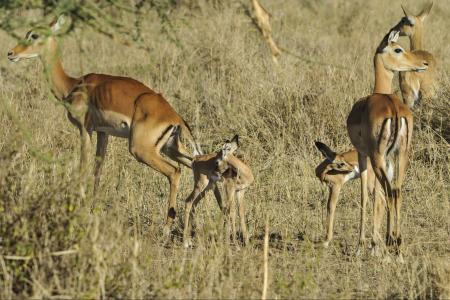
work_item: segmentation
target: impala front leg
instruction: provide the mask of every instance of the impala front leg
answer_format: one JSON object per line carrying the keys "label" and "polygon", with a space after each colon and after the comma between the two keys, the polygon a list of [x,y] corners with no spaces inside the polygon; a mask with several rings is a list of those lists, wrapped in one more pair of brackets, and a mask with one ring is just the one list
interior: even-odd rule
{"label": "impala front leg", "polygon": [[323,244],[324,248],[328,247],[333,237],[333,233],[334,221],[335,211],[339,196],[341,188],[341,186],[339,185],[333,184],[329,189],[329,197],[327,205],[327,229],[326,240]]}
{"label": "impala front leg", "polygon": [[97,132],[97,144],[95,161],[94,174],[95,179],[94,184],[94,194],[95,196],[100,182],[100,178],[102,170],[104,159],[105,157],[108,144],[108,139],[109,135],[103,132]]}
{"label": "impala front leg", "polygon": [[90,149],[90,137],[85,127],[84,126],[80,126],[81,149],[80,150],[80,196],[84,199],[86,195],[86,187],[87,179],[88,171],[87,173],[88,165],[88,157]]}

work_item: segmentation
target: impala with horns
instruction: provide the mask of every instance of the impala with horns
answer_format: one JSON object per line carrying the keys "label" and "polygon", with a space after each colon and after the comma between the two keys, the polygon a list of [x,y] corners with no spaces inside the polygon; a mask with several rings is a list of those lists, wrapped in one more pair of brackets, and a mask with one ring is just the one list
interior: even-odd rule
{"label": "impala with horns", "polygon": [[[8,58],[14,62],[27,58],[39,57],[43,63],[45,72],[53,93],[57,99],[63,102],[68,111],[68,119],[79,129],[81,142],[81,150],[80,169],[83,179],[81,183],[81,194],[84,195],[84,190],[88,157],[90,146],[90,138],[94,130],[97,134],[96,158],[94,170],[94,192],[98,188],[101,171],[110,135],[129,139],[129,150],[136,159],[166,176],[170,184],[169,204],[165,232],[167,233],[175,217],[176,199],[180,176],[179,163],[191,168],[192,157],[180,141],[180,136],[186,138],[194,148],[194,152],[201,153],[187,124],[182,118],[162,96],[138,81],[131,78],[98,74],[88,74],[78,78],[69,77],[64,70],[60,59],[57,35],[63,32],[68,22],[67,17],[61,15],[51,27],[50,33],[47,28],[37,28],[27,33],[25,39],[8,52]],[[162,156],[163,152],[167,157]]]}
{"label": "impala with horns", "polygon": [[[421,56],[404,50],[397,42],[399,35],[399,31],[391,31],[383,39],[377,48],[374,56],[375,82],[373,94],[355,103],[347,119],[347,128],[350,139],[358,152],[358,162],[361,179],[361,216],[359,249],[364,243],[365,237],[365,212],[368,195],[367,183],[368,185],[367,157],[370,158],[373,170],[377,178],[376,184],[380,184],[386,195],[388,216],[386,243],[394,246],[400,260],[401,259],[400,246],[401,242],[400,219],[401,215],[400,211],[402,202],[401,188],[404,178],[408,162],[408,155],[412,139],[413,121],[413,116],[407,105],[392,93],[392,81],[395,71],[423,71],[427,69],[428,63]],[[381,222],[385,207],[385,203],[377,196],[374,202],[374,221],[372,242],[374,254],[378,253],[381,239],[379,233]]]}
{"label": "impala with horns", "polygon": [[399,72],[399,83],[403,99],[404,102],[412,109],[422,99],[429,99],[435,97],[437,86],[436,60],[432,54],[424,50],[424,46],[423,42],[424,36],[424,21],[427,17],[434,3],[430,3],[417,15],[412,14],[406,7],[402,5],[402,8],[405,15],[393,29],[400,31],[400,36],[408,36],[410,41],[410,49],[415,55],[420,57],[428,62],[428,69],[424,72]]}

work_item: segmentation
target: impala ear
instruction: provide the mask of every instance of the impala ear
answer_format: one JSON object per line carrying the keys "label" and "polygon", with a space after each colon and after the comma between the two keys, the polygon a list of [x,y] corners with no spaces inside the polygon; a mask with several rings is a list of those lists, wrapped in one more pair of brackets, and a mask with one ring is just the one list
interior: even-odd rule
{"label": "impala ear", "polygon": [[317,141],[316,140],[315,145],[317,148],[323,155],[328,161],[333,162],[336,156],[336,153],[330,149],[327,145],[321,142]]}
{"label": "impala ear", "polygon": [[406,17],[411,17],[414,15],[412,14],[411,14],[409,10],[402,4],[401,3],[401,7]]}
{"label": "impala ear", "polygon": [[400,34],[400,31],[394,30],[390,32],[388,39],[388,44],[392,43],[397,42]]}
{"label": "impala ear", "polygon": [[53,33],[56,34],[62,33],[64,30],[64,29],[68,28],[68,27],[70,23],[70,18],[67,16],[63,14],[61,14],[57,19],[57,20],[50,25]]}
{"label": "impala ear", "polygon": [[424,21],[426,17],[427,17],[430,12],[432,7],[433,7],[433,2],[432,2],[428,4],[417,17],[421,19],[423,21]]}

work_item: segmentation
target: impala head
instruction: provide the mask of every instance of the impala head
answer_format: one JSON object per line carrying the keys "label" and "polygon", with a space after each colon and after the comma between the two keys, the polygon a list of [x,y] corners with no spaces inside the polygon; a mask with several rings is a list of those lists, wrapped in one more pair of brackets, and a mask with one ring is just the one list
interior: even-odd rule
{"label": "impala head", "polygon": [[418,72],[426,70],[428,67],[428,62],[411,52],[405,50],[397,43],[400,33],[399,31],[392,30],[383,40],[377,49],[376,57],[380,57],[383,63],[385,69],[393,72],[396,71],[418,71]]}
{"label": "impala head", "polygon": [[221,174],[222,174],[228,169],[228,165],[227,160],[228,156],[232,154],[238,149],[239,145],[239,136],[235,135],[232,139],[231,141],[226,141],[223,145],[217,156],[216,163],[216,170]]}
{"label": "impala head", "polygon": [[423,8],[421,12],[417,15],[412,14],[404,5],[401,6],[405,16],[401,20],[396,26],[395,29],[399,30],[401,36],[413,36],[417,33],[423,31],[423,23],[430,11],[433,5],[433,1]]}
{"label": "impala head", "polygon": [[15,47],[8,51],[8,59],[11,61],[16,62],[22,59],[26,59],[36,57],[38,57],[50,49],[55,46],[55,41],[54,36],[60,33],[62,30],[68,23],[67,18],[62,14],[57,20],[57,21],[51,24],[50,29],[45,27],[37,27],[31,30],[26,34],[24,39],[18,43]]}
{"label": "impala head", "polygon": [[[345,175],[355,172],[356,165],[353,165],[344,158],[344,156],[333,151],[325,144],[318,141],[316,141],[315,144],[317,148],[322,154],[324,156],[325,160],[320,163],[317,167],[315,171],[317,176],[322,182],[331,183],[336,183],[339,181],[345,180]],[[337,175],[344,175],[342,176],[335,176]]]}

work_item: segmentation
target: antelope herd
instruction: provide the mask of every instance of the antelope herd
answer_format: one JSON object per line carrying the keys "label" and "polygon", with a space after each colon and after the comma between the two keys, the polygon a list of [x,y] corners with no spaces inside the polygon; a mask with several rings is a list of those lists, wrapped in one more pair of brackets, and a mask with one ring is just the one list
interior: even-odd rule
{"label": "antelope herd", "polygon": [[[128,139],[130,153],[138,160],[166,176],[170,186],[167,215],[164,233],[168,235],[176,215],[176,200],[182,165],[193,169],[194,189],[185,201],[184,222],[184,247],[191,247],[191,226],[196,205],[204,196],[207,190],[212,188],[220,208],[228,220],[228,227],[232,229],[232,238],[236,238],[236,203],[238,207],[241,228],[244,244],[250,243],[245,218],[244,193],[254,179],[251,169],[246,163],[233,154],[239,146],[238,136],[224,143],[219,151],[208,154],[203,154],[187,123],[162,96],[140,82],[131,78],[98,74],[89,74],[76,78],[68,76],[62,66],[56,36],[63,32],[67,22],[66,17],[62,15],[51,26],[51,34],[44,28],[36,28],[28,32],[24,40],[8,52],[8,59],[15,62],[25,58],[39,57],[43,63],[47,79],[56,98],[65,104],[69,120],[79,129],[81,142],[80,173],[80,195],[84,198],[88,169],[87,165],[92,133],[97,132],[97,141],[93,193],[97,192],[102,168],[110,135]],[[330,187],[327,208],[327,222],[325,246],[329,245],[332,239],[336,205],[343,185],[353,179],[361,178],[361,205],[358,253],[363,250],[365,243],[366,208],[369,189],[374,196],[374,210],[371,248],[374,255],[379,255],[381,248],[381,241],[380,230],[384,211],[387,210],[387,224],[386,245],[401,259],[401,232],[400,228],[402,197],[401,189],[408,163],[408,156],[412,141],[413,116],[411,111],[421,98],[435,97],[436,89],[436,62],[432,54],[424,50],[423,38],[424,22],[433,4],[428,4],[419,15],[414,15],[402,6],[405,17],[386,34],[375,51],[374,60],[375,83],[373,93],[357,101],[349,113],[347,120],[348,136],[355,149],[338,154],[323,143],[316,141],[316,146],[326,158],[316,168],[316,176]],[[403,101],[391,91],[395,71],[400,71],[399,80]],[[409,36],[411,51],[404,50],[397,42],[400,36]],[[188,141],[193,149],[192,155],[182,143],[182,139]],[[253,4],[258,7],[257,1],[253,0]]]}

